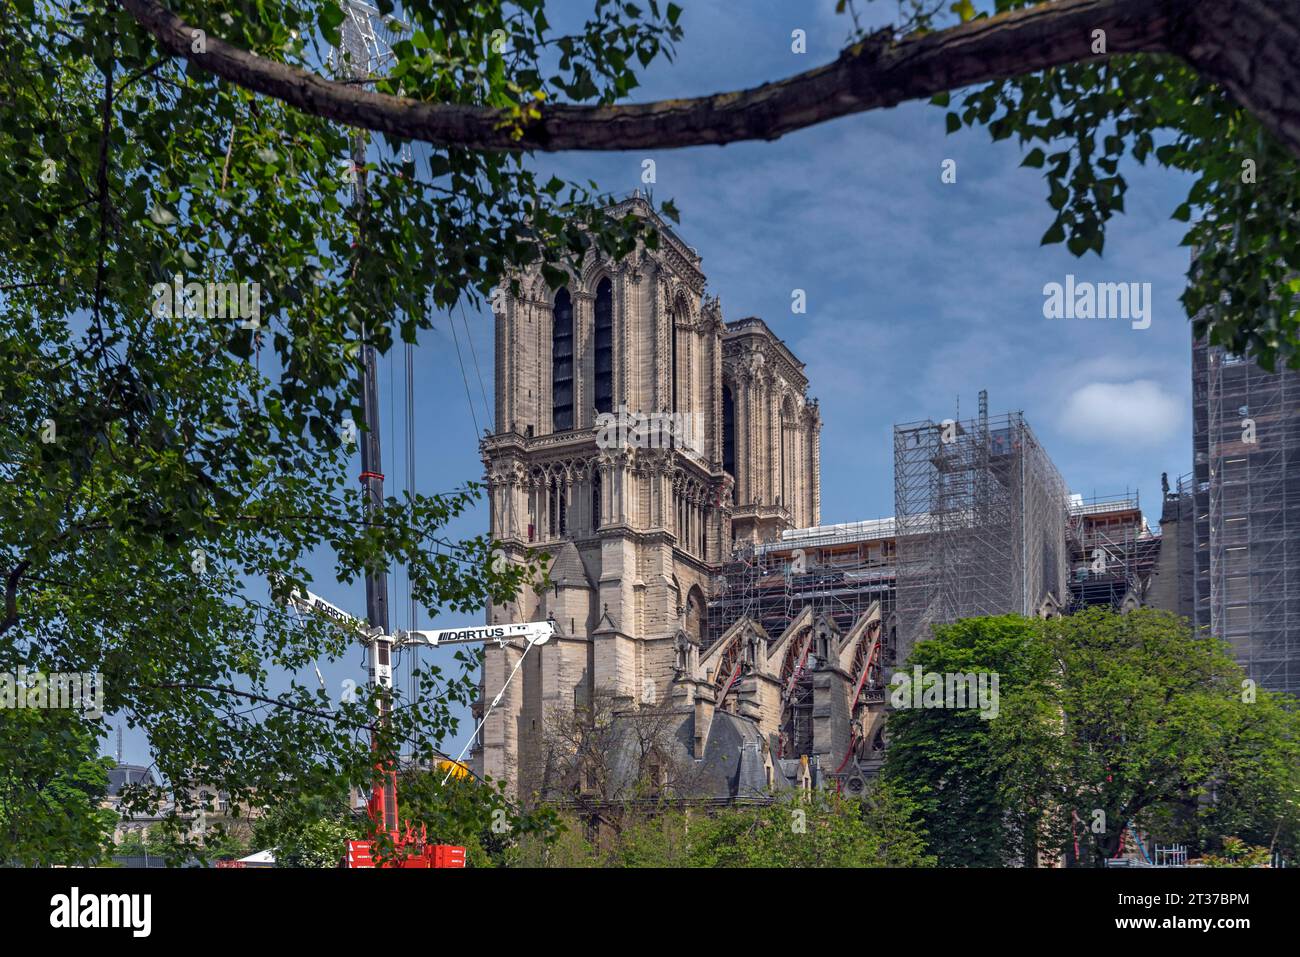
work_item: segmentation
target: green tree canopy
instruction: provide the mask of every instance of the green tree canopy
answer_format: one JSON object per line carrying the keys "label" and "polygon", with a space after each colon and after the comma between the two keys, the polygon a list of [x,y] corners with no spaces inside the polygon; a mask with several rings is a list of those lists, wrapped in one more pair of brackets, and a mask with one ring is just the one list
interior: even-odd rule
{"label": "green tree canopy", "polygon": [[[1044,168],[1054,218],[1042,242],[1066,242],[1075,256],[1103,250],[1105,222],[1123,209],[1127,184],[1118,167],[1124,155],[1194,173],[1196,180],[1174,218],[1196,221],[1183,241],[1198,251],[1183,301],[1199,332],[1272,368],[1279,361],[1300,368],[1300,255],[1295,250],[1300,124],[1294,93],[1300,62],[1300,0],[996,0],[978,5],[967,0],[898,0],[899,21],[871,34],[860,28],[835,62],[755,88],[645,104],[614,104],[636,85],[630,64],[648,65],[678,34],[679,7],[599,0],[583,35],[549,38],[543,0],[514,3],[404,3],[401,10],[417,29],[413,43],[397,45],[394,70],[370,92],[326,79],[295,43],[269,43],[237,21],[221,25],[221,10],[166,9],[156,0],[122,0],[156,43],[202,69],[300,110],[396,137],[479,151],[662,148],[773,137],[836,117],[928,96],[945,107],[952,91],[969,90],[963,112],[948,114],[949,131],[979,122],[998,140],[1016,135],[1029,149],[1024,164]],[[285,15],[317,22],[328,39],[342,18],[331,0]],[[854,0],[840,0],[836,7],[859,20]],[[378,0],[385,14],[395,10],[394,0]],[[196,28],[211,42],[195,47]],[[556,53],[560,71],[544,68]]]}
{"label": "green tree canopy", "polygon": [[115,825],[114,813],[100,806],[108,791],[110,759],[97,757],[103,728],[76,710],[12,708],[0,706],[0,865],[33,867],[60,864],[93,865],[101,860]]}
{"label": "green tree canopy", "polygon": [[919,801],[940,863],[960,866],[1036,862],[1038,851],[1063,855],[1096,865],[1117,852],[1131,822],[1164,839],[1192,839],[1198,848],[1213,848],[1224,836],[1244,836],[1270,847],[1292,839],[1300,813],[1293,799],[1300,784],[1300,739],[1293,700],[1253,688],[1220,641],[1193,635],[1186,623],[1166,612],[1142,609],[1125,615],[1094,608],[1068,617],[1039,622],[1012,616],[971,619],[936,628],[935,638],[917,645],[911,660],[928,671],[999,672],[1000,705],[996,719],[981,722],[977,712],[947,709],[900,710],[890,715],[886,775]]}
{"label": "green tree canopy", "polygon": [[578,867],[732,868],[905,867],[933,866],[935,859],[927,850],[926,835],[918,820],[918,806],[893,784],[878,780],[861,799],[844,798],[833,792],[818,791],[805,796],[785,794],[768,803],[712,808],[676,803],[624,815],[617,832],[570,813],[560,815],[561,833],[546,840],[523,840],[509,860],[525,866]]}

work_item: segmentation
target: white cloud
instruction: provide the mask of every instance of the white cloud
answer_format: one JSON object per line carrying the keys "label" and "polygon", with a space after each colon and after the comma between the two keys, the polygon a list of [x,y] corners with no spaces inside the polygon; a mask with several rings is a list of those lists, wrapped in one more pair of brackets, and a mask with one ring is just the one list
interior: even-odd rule
{"label": "white cloud", "polygon": [[1132,445],[1167,441],[1183,424],[1184,404],[1180,398],[1148,378],[1122,383],[1093,382],[1076,389],[1066,401],[1059,425],[1061,431],[1076,440],[1113,445]]}

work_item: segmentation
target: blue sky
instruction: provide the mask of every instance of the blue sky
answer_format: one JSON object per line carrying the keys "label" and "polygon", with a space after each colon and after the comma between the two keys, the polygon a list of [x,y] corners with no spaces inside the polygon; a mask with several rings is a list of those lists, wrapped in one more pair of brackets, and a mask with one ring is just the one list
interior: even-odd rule
{"label": "blue sky", "polygon": [[[1041,171],[1019,167],[1023,151],[1013,142],[995,143],[979,128],[945,136],[944,111],[924,102],[844,118],[770,142],[652,152],[540,156],[536,167],[619,194],[641,185],[642,160],[656,160],[655,200],[673,199],[681,212],[680,236],[700,252],[711,293],[720,296],[726,320],[760,315],[804,363],[822,412],[822,522],[840,522],[893,515],[892,425],[922,418],[973,417],[980,388],[989,390],[991,412],[1023,411],[1072,490],[1087,495],[1138,490],[1150,521],[1158,520],[1161,471],[1174,478],[1191,468],[1190,326],[1179,302],[1189,255],[1179,244],[1185,227],[1169,218],[1189,186],[1179,174],[1130,162],[1120,168],[1128,180],[1127,211],[1108,227],[1104,257],[1073,258],[1063,246],[1041,247],[1037,240],[1052,222]],[[835,0],[806,3],[686,1],[677,61],[657,64],[645,75],[635,100],[715,92],[779,78],[832,60],[846,40],[850,22],[834,13]],[[467,313],[477,368],[457,315],[469,400],[446,316],[422,337],[416,352],[416,490],[428,493],[450,489],[482,474],[470,401],[480,429],[491,420],[493,334],[490,315]],[[1126,321],[1045,320],[1043,287],[1070,274],[1096,282],[1150,282],[1153,294],[1151,328],[1134,331]],[[400,351],[381,360],[384,460],[389,492],[403,487],[403,362]],[[321,556],[314,566],[319,593],[364,615],[364,587],[334,584],[331,557]],[[365,677],[361,652],[322,667],[328,688]],[[478,534],[487,527],[482,507],[449,529],[452,537]],[[394,626],[407,625],[399,575],[392,579]],[[867,24],[885,22],[893,3],[867,6]],[[144,739],[128,733],[126,759],[144,758]],[[793,289],[807,291],[807,314],[791,314]],[[463,720],[459,736],[443,748],[457,754],[473,728]],[[806,31],[807,53],[791,52],[791,31]],[[942,163],[956,160],[957,183],[941,182]],[[436,618],[447,626],[483,618],[450,614]]]}

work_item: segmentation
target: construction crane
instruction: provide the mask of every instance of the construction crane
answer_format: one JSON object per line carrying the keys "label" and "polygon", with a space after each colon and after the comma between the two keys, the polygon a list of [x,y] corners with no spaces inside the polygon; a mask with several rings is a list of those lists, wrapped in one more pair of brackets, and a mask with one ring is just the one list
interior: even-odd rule
{"label": "construction crane", "polygon": [[[524,654],[554,635],[554,621],[423,631],[390,632],[386,568],[377,564],[365,570],[367,610],[365,622],[310,592],[294,591],[287,600],[298,611],[328,618],[355,634],[366,647],[368,681],[377,706],[376,724],[380,729],[389,723],[393,688],[392,663],[395,647],[496,641],[501,646],[521,638],[525,643]],[[408,25],[361,0],[343,0],[344,20],[340,27],[340,49],[329,60],[354,82],[364,83],[378,77],[391,60],[394,39],[409,34]],[[464,866],[464,848],[429,847],[423,826],[417,836],[407,822],[405,833],[399,833],[396,769],[377,763],[374,788],[367,806],[375,833],[389,835],[399,850],[395,867]],[[384,493],[379,416],[377,352],[363,326],[359,376],[364,424],[361,446],[361,482],[368,518],[375,518],[382,507]],[[354,207],[359,211],[365,208],[367,140],[360,131],[352,137],[350,162]],[[372,841],[350,842],[348,850],[348,866],[374,866]],[[467,773],[459,757],[447,769],[447,779]],[[471,742],[509,684],[509,679],[483,716]],[[359,234],[356,245],[363,246],[367,237]],[[372,736],[372,749],[377,747],[376,736]]]}
{"label": "construction crane", "polygon": [[[524,641],[524,654],[550,640],[555,634],[554,619],[538,622],[508,623],[429,630],[399,630],[392,634],[365,622],[310,591],[294,589],[285,598],[286,603],[300,613],[323,618],[352,633],[367,648],[368,684],[380,710],[378,720],[386,720],[392,692],[392,654],[395,649],[411,646],[438,647],[453,644],[496,642],[499,648],[516,641]],[[409,821],[399,830],[395,770],[376,764],[376,781],[366,808],[376,835],[388,834],[398,852],[390,866],[411,868],[464,867],[464,848],[447,845],[429,845],[424,825],[416,832]],[[349,841],[346,858],[348,867],[377,867],[373,840]],[[469,741],[455,760],[441,762],[447,773],[443,783],[452,777],[463,778],[468,772],[461,760],[469,746]],[[474,740],[490,712],[499,702],[514,676],[513,672],[485,712],[470,741]]]}

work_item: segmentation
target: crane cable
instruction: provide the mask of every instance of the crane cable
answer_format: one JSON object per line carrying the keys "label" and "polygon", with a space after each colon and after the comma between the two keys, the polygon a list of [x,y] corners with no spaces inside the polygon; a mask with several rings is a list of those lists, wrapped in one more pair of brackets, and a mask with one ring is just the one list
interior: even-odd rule
{"label": "crane cable", "polygon": [[458,302],[457,307],[459,309],[469,345],[485,411],[485,418],[490,424],[493,420],[491,406],[486,397],[484,382],[467,318],[464,308],[463,302]]}
{"label": "crane cable", "polygon": [[442,783],[444,787],[458,764],[459,765],[466,752],[478,736],[495,707],[499,704],[531,648],[535,645],[533,641],[528,641],[519,660],[485,712],[475,729],[458,755],[454,763],[448,770],[447,774]]}
{"label": "crane cable", "polygon": [[474,425],[476,439],[479,435],[479,427],[463,360],[454,318],[449,311],[448,316],[448,323],[452,333],[456,353],[464,385],[467,400]]}

